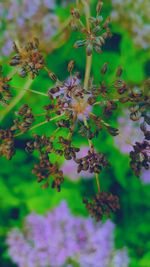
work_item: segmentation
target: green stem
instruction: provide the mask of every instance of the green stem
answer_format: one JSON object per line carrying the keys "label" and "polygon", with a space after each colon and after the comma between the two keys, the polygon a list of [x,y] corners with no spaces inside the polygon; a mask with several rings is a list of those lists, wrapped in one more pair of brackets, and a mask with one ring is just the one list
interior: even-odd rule
{"label": "green stem", "polygon": [[[63,114],[56,116],[51,119],[49,120],[51,121],[46,121],[48,120],[39,123],[30,128],[28,132],[33,130],[45,124],[47,124],[47,123],[55,120],[62,117],[63,116],[65,115]],[[17,137],[23,134],[25,134],[21,132],[15,135],[13,136]]]}
{"label": "green stem", "polygon": [[[33,90],[28,88],[24,89],[26,88],[22,89],[25,90],[28,92],[30,92],[41,95],[48,97],[48,94],[35,90]],[[19,88],[15,86],[11,86],[14,88],[19,89]]]}
{"label": "green stem", "polygon": [[[84,84],[84,88],[87,89],[90,76],[92,64],[92,55],[88,56],[87,54],[86,57],[86,66],[85,73]],[[88,2],[84,0],[82,0],[83,4],[85,8],[86,24],[87,30],[89,33],[90,29],[90,25],[89,21],[90,15],[90,7]]]}

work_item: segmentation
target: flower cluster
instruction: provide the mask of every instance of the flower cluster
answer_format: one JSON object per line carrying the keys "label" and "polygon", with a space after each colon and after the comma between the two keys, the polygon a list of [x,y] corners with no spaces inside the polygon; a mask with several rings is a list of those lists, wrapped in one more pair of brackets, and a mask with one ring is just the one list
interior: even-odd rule
{"label": "flower cluster", "polygon": [[102,193],[98,193],[96,196],[95,195],[91,201],[85,198],[83,199],[83,203],[85,204],[87,209],[92,217],[95,217],[97,221],[101,220],[102,216],[105,215],[109,216],[112,211],[114,212],[115,211],[120,208],[119,204],[119,200],[117,196],[112,195],[111,193],[101,192]]}
{"label": "flower cluster", "polygon": [[59,27],[59,21],[58,16],[54,14],[54,10],[56,6],[56,0],[34,0],[31,5],[31,0],[20,0],[22,1],[15,0],[13,1],[9,0],[7,1],[1,1],[0,6],[0,13],[1,19],[0,28],[2,35],[1,42],[0,40],[0,45],[2,48],[2,55],[8,56],[12,51],[12,40],[18,40],[18,37],[20,42],[25,42],[28,38],[32,38],[32,36],[36,36],[40,38],[41,35],[43,40],[42,45],[42,49],[48,52],[48,50],[50,47],[48,44],[55,33]]}
{"label": "flower cluster", "polygon": [[12,57],[11,61],[10,62],[10,66],[16,66],[20,67],[19,74],[23,78],[27,76],[28,74],[28,72],[33,80],[39,73],[39,69],[40,70],[45,67],[43,66],[45,65],[43,56],[42,55],[39,50],[39,42],[37,38],[33,38],[35,39],[31,42],[28,42],[26,46],[22,48],[23,47],[18,47],[14,42],[14,46],[13,46],[16,53],[16,55]]}
{"label": "flower cluster", "polygon": [[139,0],[133,1],[135,0],[123,0],[125,1],[112,0],[113,10],[111,14],[112,21],[116,22],[123,26],[131,35],[136,46],[140,48],[148,49],[150,44],[150,20],[149,15],[150,9],[149,0],[142,0],[144,1]]}
{"label": "flower cluster", "polygon": [[142,143],[136,142],[134,146],[133,147],[134,150],[130,152],[130,157],[131,159],[130,164],[135,174],[135,175],[139,176],[143,167],[144,168],[147,170],[149,169],[150,159],[150,143],[148,141],[144,140]]}
{"label": "flower cluster", "polygon": [[86,52],[89,57],[92,53],[93,49],[98,53],[102,53],[102,47],[105,43],[106,39],[111,37],[111,32],[109,26],[110,20],[109,16],[103,23],[103,18],[100,14],[103,5],[103,1],[99,0],[96,9],[96,13],[97,13],[95,17],[90,17],[88,18],[89,22],[88,28],[85,27],[81,20],[79,10],[77,9],[72,9],[71,12],[72,16],[71,25],[73,30],[77,30],[81,32],[81,33],[85,35],[85,39],[76,41],[74,45],[74,48],[78,48],[84,46],[86,47]]}
{"label": "flower cluster", "polygon": [[3,74],[2,66],[0,64],[0,104],[5,104],[3,105],[7,104],[7,102],[11,99],[12,95],[10,88],[10,86],[8,82],[12,79],[8,77],[4,77]]}
{"label": "flower cluster", "polygon": [[34,267],[38,266],[43,267],[47,266],[56,267],[66,266],[67,267],[72,267],[78,264],[82,267],[88,267],[92,266],[97,267],[128,267],[129,263],[129,258],[126,249],[116,250],[114,243],[114,224],[109,220],[102,224],[103,223],[96,224],[90,219],[72,215],[65,202],[61,202],[59,206],[44,216],[35,214],[29,214],[26,218],[22,230],[16,229],[12,229],[9,233],[7,238],[8,250],[10,256],[14,263],[16,263],[18,267]]}
{"label": "flower cluster", "polygon": [[26,104],[24,104],[18,111],[17,113],[16,111],[16,115],[19,117],[14,120],[13,128],[12,126],[11,129],[12,130],[20,130],[18,131],[24,133],[29,130],[31,126],[34,121],[34,117],[32,113],[32,109]]}

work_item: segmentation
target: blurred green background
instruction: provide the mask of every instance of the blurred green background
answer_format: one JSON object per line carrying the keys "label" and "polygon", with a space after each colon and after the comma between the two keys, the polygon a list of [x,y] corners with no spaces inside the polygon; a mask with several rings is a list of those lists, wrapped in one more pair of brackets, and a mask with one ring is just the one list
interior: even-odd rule
{"label": "blurred green background", "polygon": [[[7,233],[11,227],[20,225],[24,217],[32,211],[42,214],[54,207],[63,199],[67,201],[70,208],[74,214],[88,215],[82,202],[82,198],[85,194],[92,195],[95,187],[95,180],[78,179],[75,183],[67,178],[66,179],[59,194],[50,188],[43,190],[37,182],[35,176],[30,172],[36,160],[36,155],[32,156],[26,154],[24,150],[25,142],[31,137],[31,133],[19,137],[16,144],[18,149],[12,160],[8,161],[4,158],[0,157],[0,204],[1,208],[0,215],[0,267],[14,266],[8,256],[5,243]],[[113,215],[113,220],[116,225],[115,236],[116,248],[127,247],[130,259],[130,267],[149,267],[150,265],[150,202],[150,183],[146,183],[134,176],[129,167],[129,159],[128,155],[122,153],[116,145],[113,138],[104,131],[103,131],[95,142],[98,151],[104,152],[111,163],[111,169],[102,172],[100,179],[102,189],[118,194],[120,200],[121,208],[117,213]],[[132,34],[117,22],[113,22],[112,27],[113,37],[106,44],[101,55],[94,54],[93,58],[92,73],[96,82],[100,82],[100,68],[105,62],[109,62],[109,70],[106,78],[110,83],[113,79],[116,67],[120,65],[124,68],[124,77],[127,82],[140,86],[144,80],[150,76],[150,49],[146,49],[140,48],[134,43]],[[45,39],[41,41],[48,67],[56,73],[61,80],[67,78],[67,64],[72,58],[76,63],[76,70],[80,72],[83,78],[85,66],[85,55],[82,48],[77,50],[73,49],[73,45],[79,33],[71,33],[68,29],[60,42],[57,32],[61,26],[59,25],[50,41],[50,47],[53,47],[52,51],[47,51],[43,44]],[[28,103],[33,109],[33,113],[40,113],[42,106],[48,104],[48,100],[44,97],[27,93],[1,123],[0,127],[9,127],[13,118],[13,111],[22,105],[22,103]],[[52,13],[59,17],[60,24],[64,23],[70,15],[71,2],[63,6],[59,0]],[[45,73],[41,72],[39,77],[36,78],[32,85],[32,89],[39,90],[45,92],[52,85],[49,79]],[[1,23],[0,44],[3,40],[4,34],[12,21],[4,19]],[[37,129],[36,133],[50,135],[54,126],[47,125]],[[103,11],[104,18],[113,10],[111,1],[105,1]],[[11,73],[11,68],[5,65],[9,60],[7,56],[1,54],[0,63],[4,65],[4,69],[6,73]],[[119,109],[115,114],[110,122],[114,125],[117,125],[117,118],[123,115],[123,111]],[[15,75],[14,81],[20,89],[24,81]],[[90,1],[93,13],[96,1]],[[76,142],[79,146],[84,142],[75,137]],[[0,113],[5,108],[0,107]],[[20,92],[13,92],[14,96]],[[0,6],[2,5],[4,1],[0,1]],[[17,36],[21,39],[23,37]]]}

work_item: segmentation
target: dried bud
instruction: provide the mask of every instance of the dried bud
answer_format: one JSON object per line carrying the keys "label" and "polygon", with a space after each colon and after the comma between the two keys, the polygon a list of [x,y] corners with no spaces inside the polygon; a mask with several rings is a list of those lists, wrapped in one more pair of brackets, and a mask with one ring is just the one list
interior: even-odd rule
{"label": "dried bud", "polygon": [[72,8],[71,11],[71,15],[77,19],[80,19],[80,14],[78,9],[76,8]]}
{"label": "dried bud", "polygon": [[99,0],[97,4],[96,9],[97,14],[99,14],[101,11],[103,4],[104,3],[100,0]]}
{"label": "dried bud", "polygon": [[57,76],[55,75],[56,74],[50,71],[48,71],[48,74],[50,78],[54,81],[57,81]]}
{"label": "dried bud", "polygon": [[75,62],[76,61],[72,60],[68,63],[68,72],[72,72],[73,68],[74,68]]}
{"label": "dried bud", "polygon": [[108,69],[108,63],[104,63],[103,67],[101,69],[101,73],[102,75],[106,73]]}
{"label": "dried bud", "polygon": [[116,72],[116,76],[119,77],[121,76],[123,71],[122,67],[118,67],[117,71]]}
{"label": "dried bud", "polygon": [[79,40],[75,42],[74,47],[74,48],[78,48],[84,46],[86,44],[85,40],[81,41],[83,40]]}

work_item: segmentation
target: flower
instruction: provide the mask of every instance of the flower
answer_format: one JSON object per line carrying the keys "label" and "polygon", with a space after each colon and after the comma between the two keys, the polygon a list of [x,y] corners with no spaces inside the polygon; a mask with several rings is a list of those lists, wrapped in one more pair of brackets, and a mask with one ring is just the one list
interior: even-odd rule
{"label": "flower", "polygon": [[70,211],[65,200],[60,205],[44,216],[33,213],[28,215],[25,220],[22,230],[16,229],[12,229],[8,234],[7,241],[9,255],[13,261],[17,264],[18,267],[46,267],[44,266],[55,267],[70,266],[68,260],[70,259],[78,263],[82,267],[88,267],[92,266],[97,267],[109,267],[111,262],[113,261],[114,267],[118,267],[118,260],[123,254],[125,261],[120,263],[119,267],[128,267],[128,262],[129,262],[127,254],[124,249],[116,252],[114,242],[114,230],[115,226],[109,219],[104,223],[95,224],[92,219],[80,217],[75,217]]}
{"label": "flower", "polygon": [[51,89],[49,89],[48,94],[54,98],[55,99],[57,99],[60,106],[60,110],[63,112],[65,111],[69,111],[74,115],[80,120],[83,121],[85,117],[87,118],[92,110],[92,106],[88,103],[89,93],[89,92],[85,90],[81,83],[81,81],[78,76],[79,76],[78,72],[76,75],[70,77],[63,82],[58,81],[57,79],[55,87]]}

